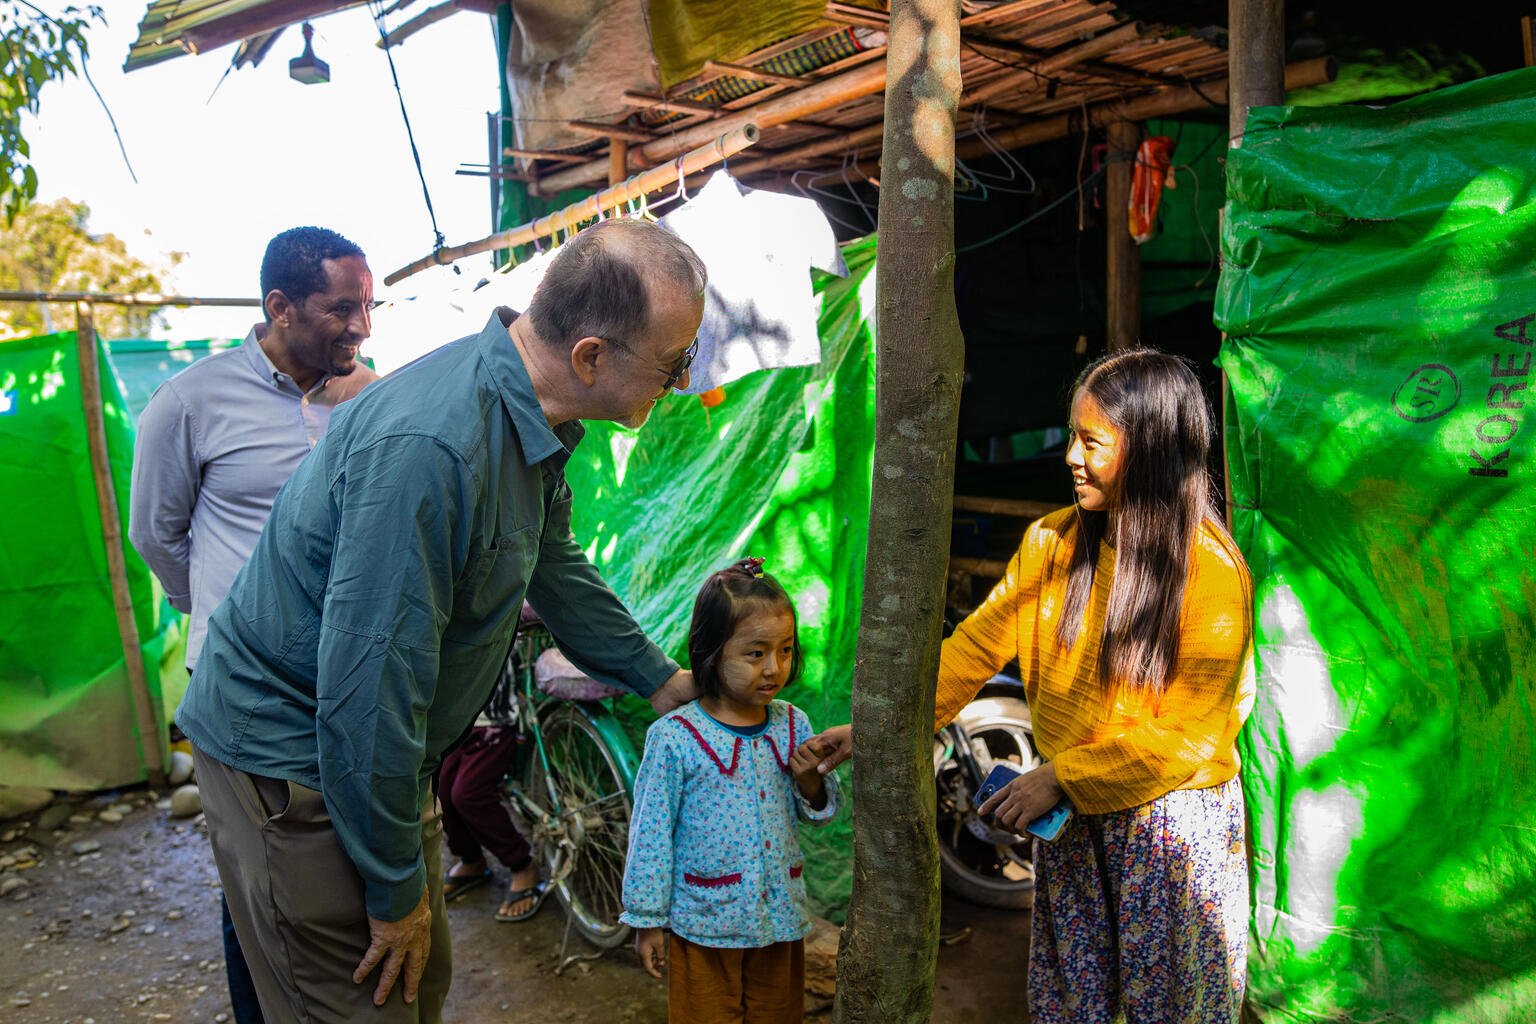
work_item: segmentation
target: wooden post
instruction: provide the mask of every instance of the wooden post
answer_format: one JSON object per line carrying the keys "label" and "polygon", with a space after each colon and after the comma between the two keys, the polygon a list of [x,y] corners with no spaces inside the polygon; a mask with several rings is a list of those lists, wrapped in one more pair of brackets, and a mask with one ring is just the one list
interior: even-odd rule
{"label": "wooden post", "polygon": [[939,918],[939,882],[932,752],[933,713],[949,553],[956,429],[964,349],[954,301],[954,123],[961,89],[959,5],[950,0],[894,0],[891,11],[884,112],[886,173],[880,194],[877,284],[877,410],[871,511],[852,709],[856,754],[853,765],[854,886],[839,951],[835,1019],[840,1024],[914,1024],[930,1020]]}
{"label": "wooden post", "polygon": [[1249,108],[1256,105],[1277,105],[1284,101],[1285,84],[1284,0],[1229,0],[1229,138],[1232,149],[1240,146]]}
{"label": "wooden post", "polygon": [[628,155],[628,140],[615,137],[610,138],[608,184],[614,186],[621,184],[628,175],[627,159]]}
{"label": "wooden post", "polygon": [[1139,246],[1131,236],[1129,229],[1129,205],[1134,164],[1141,134],[1140,124],[1122,121],[1107,126],[1108,148],[1106,171],[1106,197],[1107,269],[1106,273],[1107,351],[1117,352],[1136,347],[1140,339],[1140,265]]}
{"label": "wooden post", "polygon": [[105,436],[103,404],[93,310],[90,302],[82,301],[76,304],[78,358],[83,410],[85,415],[91,464],[106,553],[110,585],[147,776],[151,786],[160,790],[166,786],[164,751],[160,742],[160,731],[148,687],[140,641],[127,579],[122,529]]}
{"label": "wooden post", "polygon": [[[1229,148],[1234,149],[1241,147],[1249,107],[1257,105],[1276,105],[1283,102],[1285,90],[1284,3],[1280,0],[1229,0]],[[1223,473],[1227,525],[1232,525],[1230,469],[1226,440],[1230,399],[1230,385],[1224,370],[1221,375]]]}

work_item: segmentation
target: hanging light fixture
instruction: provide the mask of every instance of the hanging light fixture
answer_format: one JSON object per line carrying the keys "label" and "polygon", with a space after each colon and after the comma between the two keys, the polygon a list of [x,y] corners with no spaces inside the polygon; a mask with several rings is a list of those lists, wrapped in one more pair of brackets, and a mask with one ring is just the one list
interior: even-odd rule
{"label": "hanging light fixture", "polygon": [[306,21],[302,26],[304,41],[304,51],[300,56],[291,60],[289,64],[291,78],[304,84],[314,84],[328,82],[330,78],[329,67],[327,63],[321,60],[314,54],[312,46],[313,28]]}

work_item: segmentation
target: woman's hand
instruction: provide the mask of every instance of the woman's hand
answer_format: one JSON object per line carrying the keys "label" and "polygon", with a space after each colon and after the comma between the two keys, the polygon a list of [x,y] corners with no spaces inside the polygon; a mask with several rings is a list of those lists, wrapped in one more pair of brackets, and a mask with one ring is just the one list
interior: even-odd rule
{"label": "woman's hand", "polygon": [[662,978],[662,970],[666,965],[667,936],[662,928],[640,928],[635,931],[635,948],[643,968],[651,977]]}
{"label": "woman's hand", "polygon": [[983,803],[977,811],[982,815],[993,814],[998,825],[1022,836],[1028,823],[1044,814],[1057,804],[1065,794],[1057,782],[1053,763],[1047,763],[1014,780]]}
{"label": "woman's hand", "polygon": [[832,727],[813,737],[813,741],[820,743],[825,752],[817,769],[820,774],[824,775],[832,771],[840,764],[850,759],[853,752],[852,727],[850,723]]}

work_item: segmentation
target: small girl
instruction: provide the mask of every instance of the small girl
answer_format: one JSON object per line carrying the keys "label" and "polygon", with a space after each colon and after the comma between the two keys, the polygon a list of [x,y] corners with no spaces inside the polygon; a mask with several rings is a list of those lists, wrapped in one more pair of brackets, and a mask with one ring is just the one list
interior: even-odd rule
{"label": "small girl", "polygon": [[637,929],[636,950],[646,971],[656,977],[669,965],[669,1018],[672,1022],[774,1024],[801,1021],[804,995],[804,937],[810,928],[795,819],[823,825],[834,818],[842,801],[835,776],[817,771],[823,752],[804,713],[775,696],[797,677],[801,664],[794,604],[777,580],[761,572],[762,558],[748,558],[710,576],[696,599],[688,645],[692,670],[702,696],[651,725],[636,783],[621,919]]}

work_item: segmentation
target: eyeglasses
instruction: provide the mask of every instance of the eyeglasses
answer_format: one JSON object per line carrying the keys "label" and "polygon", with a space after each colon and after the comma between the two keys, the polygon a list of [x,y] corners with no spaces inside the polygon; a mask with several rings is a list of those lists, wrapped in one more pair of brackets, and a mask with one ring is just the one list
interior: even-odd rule
{"label": "eyeglasses", "polygon": [[[698,353],[700,339],[697,336],[675,363],[670,368],[652,367],[658,372],[665,374],[667,378],[664,384],[664,390],[670,391],[689,370]],[[616,338],[609,338],[605,340],[633,356],[637,354],[628,344]]]}

